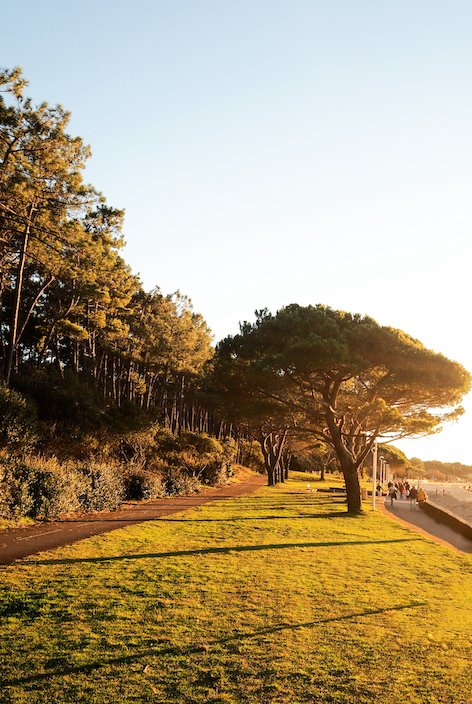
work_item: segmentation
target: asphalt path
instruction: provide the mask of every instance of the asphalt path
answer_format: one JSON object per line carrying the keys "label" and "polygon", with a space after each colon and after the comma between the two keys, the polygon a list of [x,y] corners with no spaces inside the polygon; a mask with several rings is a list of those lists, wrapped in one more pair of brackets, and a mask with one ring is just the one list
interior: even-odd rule
{"label": "asphalt path", "polygon": [[119,510],[99,512],[36,525],[27,528],[9,529],[0,532],[0,564],[8,564],[27,556],[73,543],[82,539],[139,523],[150,521],[208,503],[251,494],[266,483],[266,478],[261,475],[255,475],[251,479],[221,487],[208,489],[204,493],[194,495],[152,500],[143,502],[130,502],[123,505]]}
{"label": "asphalt path", "polygon": [[378,505],[388,516],[427,537],[441,544],[463,553],[472,553],[472,541],[463,536],[451,528],[435,521],[432,517],[427,515],[418,507],[412,508],[409,499],[398,500],[394,500],[392,508],[390,501],[386,496],[384,503],[381,499]]}

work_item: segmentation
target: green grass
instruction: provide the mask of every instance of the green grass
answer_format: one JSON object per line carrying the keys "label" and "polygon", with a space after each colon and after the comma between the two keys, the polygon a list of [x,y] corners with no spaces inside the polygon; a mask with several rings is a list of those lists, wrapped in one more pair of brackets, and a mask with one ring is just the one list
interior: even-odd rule
{"label": "green grass", "polygon": [[25,517],[21,517],[17,519],[8,519],[0,518],[0,531],[14,528],[25,527],[31,527],[36,523],[31,518]]}
{"label": "green grass", "polygon": [[2,632],[0,659],[4,668],[0,704],[84,703],[91,704],[168,703],[275,704],[321,703],[456,704],[472,701],[472,559],[433,543],[372,511],[358,518],[345,517],[342,497],[306,492],[307,478],[278,487],[261,489],[256,495],[217,502],[161,520],[123,529],[1,568],[0,605]]}

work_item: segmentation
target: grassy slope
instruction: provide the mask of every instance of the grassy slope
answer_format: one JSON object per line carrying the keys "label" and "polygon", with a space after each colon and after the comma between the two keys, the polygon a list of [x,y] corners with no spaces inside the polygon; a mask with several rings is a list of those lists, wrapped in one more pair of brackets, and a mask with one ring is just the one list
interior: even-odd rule
{"label": "grassy slope", "polygon": [[472,653],[472,560],[428,541],[376,513],[347,519],[341,497],[306,492],[306,483],[292,481],[283,487],[261,489],[257,495],[214,503],[162,520],[131,527],[1,568],[0,610],[3,614],[0,658],[5,682],[0,695],[1,704],[83,703],[92,704],[161,702],[178,703],[349,703],[455,704],[472,701],[471,657]]}

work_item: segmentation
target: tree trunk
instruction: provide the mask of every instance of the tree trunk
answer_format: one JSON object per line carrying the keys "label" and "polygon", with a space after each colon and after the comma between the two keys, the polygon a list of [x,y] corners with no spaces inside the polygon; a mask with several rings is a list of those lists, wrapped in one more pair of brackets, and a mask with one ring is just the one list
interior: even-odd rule
{"label": "tree trunk", "polygon": [[274,471],[276,482],[280,481],[284,482],[282,466],[281,462],[288,430],[285,430],[282,438],[278,433],[274,438],[271,449],[271,453],[273,456],[273,461]]}
{"label": "tree trunk", "polygon": [[119,405],[118,391],[117,380],[117,374],[118,374],[117,370],[116,355],[112,355],[112,397],[115,404]]}
{"label": "tree trunk", "polygon": [[268,477],[268,486],[274,486],[280,481],[281,473],[281,457],[287,433],[286,430],[282,438],[273,432],[266,434],[262,433],[259,439],[264,458],[264,462]]}
{"label": "tree trunk", "polygon": [[60,353],[60,339],[59,335],[55,335],[54,338],[55,365],[59,375],[63,380],[64,374],[63,369],[61,364]]}
{"label": "tree trunk", "polygon": [[268,486],[273,486],[275,483],[273,470],[271,466],[270,459],[270,455],[269,450],[267,445],[268,441],[268,436],[261,435],[259,439],[260,444],[264,459],[264,463],[268,478]]}
{"label": "tree trunk", "polygon": [[151,402],[153,397],[154,391],[158,378],[157,374],[153,374],[152,372],[149,372],[149,379],[146,396],[146,402],[145,404],[146,410],[149,410],[151,406]]}
{"label": "tree trunk", "polygon": [[27,221],[23,235],[16,276],[14,297],[13,314],[11,326],[9,346],[7,362],[5,373],[5,382],[8,387],[9,384],[17,347],[19,315],[23,284],[24,270],[29,241],[31,226],[31,221],[35,207],[34,200],[30,206]]}
{"label": "tree trunk", "polygon": [[358,472],[358,463],[346,447],[343,441],[342,428],[336,420],[334,408],[335,404],[335,398],[326,393],[324,398],[327,403],[327,409],[326,418],[329,430],[333,443],[333,449],[339,461],[342,470],[345,483],[347,501],[348,513],[353,515],[362,513],[362,508],[360,486]]}
{"label": "tree trunk", "polygon": [[289,480],[289,472],[291,463],[292,455],[289,451],[287,455],[284,468],[284,476],[285,480]]}
{"label": "tree trunk", "polygon": [[18,345],[25,331],[26,327],[37,304],[42,295],[47,289],[55,280],[55,276],[51,275],[47,282],[42,285],[33,301],[30,306],[25,316],[25,318],[20,329],[17,334],[16,345]]}
{"label": "tree trunk", "polygon": [[355,466],[351,465],[350,467],[343,467],[343,474],[346,488],[347,508],[349,514],[358,514],[362,513],[362,507],[360,487],[359,477],[357,469]]}

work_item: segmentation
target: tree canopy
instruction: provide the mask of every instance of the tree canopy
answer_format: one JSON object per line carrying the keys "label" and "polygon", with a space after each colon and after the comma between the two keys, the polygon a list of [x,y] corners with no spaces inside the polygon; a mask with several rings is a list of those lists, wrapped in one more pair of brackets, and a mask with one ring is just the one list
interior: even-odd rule
{"label": "tree canopy", "polygon": [[203,412],[188,403],[188,391],[212,354],[210,331],[202,317],[193,311],[190,299],[178,292],[165,296],[157,288],[147,293],[120,253],[124,243],[123,229],[124,211],[108,205],[103,195],[83,180],[83,171],[91,152],[82,139],[68,133],[70,114],[60,106],[51,106],[44,102],[36,105],[25,94],[26,82],[20,69],[0,70],[0,364],[5,384],[17,383],[18,378],[53,368],[60,379],[71,374],[97,390],[107,404],[119,406],[131,402],[145,408],[158,408],[161,417],[174,426],[193,429],[202,424]]}
{"label": "tree canopy", "polygon": [[258,312],[255,323],[244,323],[239,333],[220,342],[208,385],[219,393],[199,394],[200,381],[213,354],[210,330],[201,316],[193,311],[191,301],[178,291],[166,296],[158,287],[146,292],[122,256],[124,211],[109,205],[103,195],[83,180],[84,169],[91,152],[81,138],[68,134],[70,115],[62,106],[36,105],[25,94],[26,82],[20,69],[0,70],[0,366],[5,386],[38,391],[42,374],[65,382],[70,379],[100,396],[105,407],[153,409],[174,433],[187,430],[226,432],[228,427],[260,441],[270,481],[283,479],[293,449],[302,446],[320,450],[328,463],[333,452],[345,478],[349,511],[361,510],[358,471],[377,437],[387,441],[437,432],[445,422],[461,414],[460,401],[470,385],[470,374],[460,365],[432,351],[402,331],[379,325],[369,317],[332,310],[325,306],[288,305],[273,315],[265,309]]}
{"label": "tree canopy", "polygon": [[368,317],[334,310],[325,306],[302,306],[293,304],[279,310],[274,316],[265,310],[259,312],[253,324],[243,324],[239,335],[227,338],[218,345],[217,356],[220,370],[225,370],[239,395],[257,403],[270,402],[283,416],[293,432],[309,430],[315,437],[333,448],[345,478],[349,510],[354,513],[361,510],[358,470],[378,437],[391,441],[408,436],[418,436],[438,431],[444,422],[455,418],[462,413],[460,402],[470,386],[470,375],[461,365],[425,348],[420,342],[400,330],[380,325]]}

